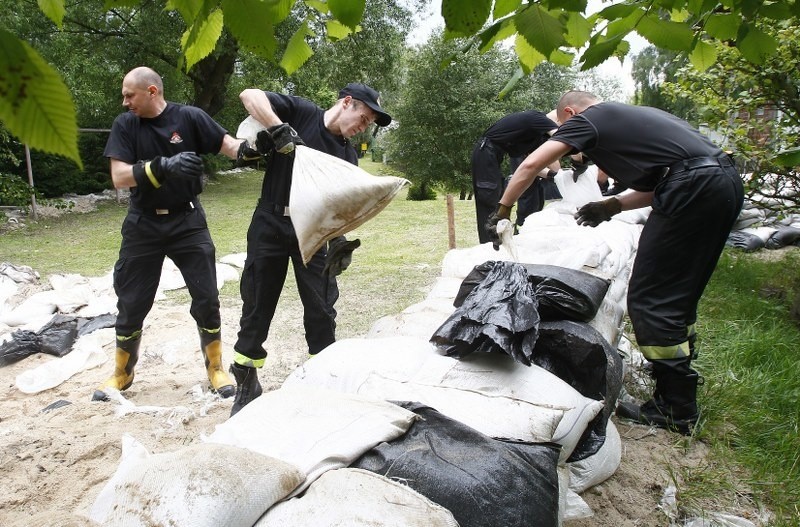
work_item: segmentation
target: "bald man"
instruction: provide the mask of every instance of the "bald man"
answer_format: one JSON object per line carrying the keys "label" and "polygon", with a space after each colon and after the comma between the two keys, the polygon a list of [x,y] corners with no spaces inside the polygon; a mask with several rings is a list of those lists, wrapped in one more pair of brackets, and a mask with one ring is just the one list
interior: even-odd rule
{"label": "bald man", "polygon": [[211,389],[225,399],[236,394],[233,382],[222,365],[220,308],[215,267],[215,249],[198,196],[203,190],[203,163],[198,154],[221,153],[233,159],[241,156],[246,143],[235,139],[200,108],[165,101],[162,78],[151,68],[139,67],[127,73],[122,82],[122,103],[126,111],[115,119],[104,153],[110,160],[111,177],[115,188],[131,188],[129,210],[121,228],[122,240],[118,260],[114,268],[114,287],[117,295],[116,348],[114,373],[93,393],[93,400],[108,400],[108,389],[124,390],[130,387],[134,379],[134,368],[138,360],[144,320],[153,305],[165,256],[169,257],[181,271],[192,299],[190,312],[197,324],[202,352]]}

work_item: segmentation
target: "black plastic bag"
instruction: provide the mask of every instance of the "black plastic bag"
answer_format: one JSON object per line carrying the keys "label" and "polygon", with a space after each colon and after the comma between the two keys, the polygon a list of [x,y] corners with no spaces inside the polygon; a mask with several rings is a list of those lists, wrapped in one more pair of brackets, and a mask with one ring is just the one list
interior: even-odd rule
{"label": "black plastic bag", "polygon": [[403,402],[398,404],[421,416],[404,435],[392,441],[379,444],[354,462],[351,466],[371,471],[401,482],[450,511],[461,527],[553,527],[558,525],[559,491],[557,468],[560,446],[552,443],[537,444],[510,442],[493,439],[420,403]]}
{"label": "black plastic bag", "polygon": [[468,294],[460,306],[434,333],[430,341],[440,347],[446,355],[461,358],[473,352],[501,352],[506,353],[525,365],[531,365],[530,359],[537,336],[539,323],[538,304],[526,271],[522,265],[509,262],[494,262],[483,280]]}
{"label": "black plastic bag", "polygon": [[62,357],[69,353],[77,338],[98,329],[115,326],[116,316],[111,314],[102,315],[97,317],[86,318],[57,314],[37,332],[19,330],[12,333],[12,339],[0,346],[0,367],[8,365],[23,359],[35,353],[44,353],[58,357]]}
{"label": "black plastic bag", "polygon": [[[559,266],[538,264],[521,264],[526,270],[537,297],[539,314],[542,320],[572,320],[588,322],[594,318],[609,288],[610,281],[585,272]],[[454,307],[460,307],[466,297],[487,275],[497,262],[489,261],[476,266],[463,281],[454,301]]]}
{"label": "black plastic bag", "polygon": [[17,330],[12,333],[11,339],[0,345],[0,367],[6,366],[12,364],[40,351],[40,340],[38,335],[32,331],[24,330]]}
{"label": "black plastic bag", "polygon": [[539,329],[539,337],[533,352],[532,362],[562,379],[584,396],[592,399],[604,401],[604,409],[588,426],[570,457],[567,461],[579,461],[596,453],[605,441],[607,423],[614,410],[622,387],[623,371],[622,359],[619,354],[597,330],[585,323],[570,321],[541,322]]}

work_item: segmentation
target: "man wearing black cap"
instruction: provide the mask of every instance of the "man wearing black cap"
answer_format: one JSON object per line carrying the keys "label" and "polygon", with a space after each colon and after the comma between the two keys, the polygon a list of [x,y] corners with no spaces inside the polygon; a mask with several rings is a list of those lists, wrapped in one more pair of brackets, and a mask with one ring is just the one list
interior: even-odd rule
{"label": "man wearing black cap", "polygon": [[[336,312],[333,306],[339,294],[335,276],[345,268],[352,250],[358,245],[358,239],[348,243],[343,237],[331,241],[330,248],[323,247],[304,266],[288,208],[292,177],[295,145],[302,144],[357,165],[357,151],[348,139],[365,130],[373,123],[383,127],[389,125],[392,117],[381,108],[379,93],[367,85],[351,82],[339,92],[339,98],[331,108],[324,110],[307,99],[254,89],[245,89],[239,97],[250,114],[268,130],[259,134],[258,147],[260,152],[269,153],[260,198],[252,218],[247,237],[247,255],[240,285],[243,306],[237,342],[234,346],[234,361],[230,369],[237,382],[236,396],[231,412],[232,416],[263,392],[258,377],[258,369],[264,365],[267,353],[263,347],[277,306],[291,260],[299,293],[304,309],[304,328],[310,355],[316,354],[335,341]],[[326,259],[330,251],[334,257]]]}

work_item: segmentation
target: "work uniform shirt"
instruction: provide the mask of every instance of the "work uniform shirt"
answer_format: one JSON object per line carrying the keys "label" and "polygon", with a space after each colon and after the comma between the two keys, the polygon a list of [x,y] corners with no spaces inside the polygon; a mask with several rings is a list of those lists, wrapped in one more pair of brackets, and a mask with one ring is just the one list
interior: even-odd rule
{"label": "work uniform shirt", "polygon": [[528,110],[511,114],[498,120],[484,132],[483,137],[490,140],[493,145],[501,149],[511,157],[526,156],[549,138],[548,132],[559,127],[544,114],[534,110]]}
{"label": "work uniform shirt", "polygon": [[722,157],[722,150],[684,120],[656,108],[611,102],[604,102],[589,107],[579,114],[572,117],[559,127],[551,139],[572,146],[572,153],[582,152],[611,177],[632,189],[640,191],[653,191],[669,167],[680,161],[700,157]]}
{"label": "work uniform shirt", "polygon": [[[292,127],[307,146],[357,165],[358,161],[357,152],[348,140],[341,136],[337,136],[327,129],[324,122],[325,111],[310,101],[299,97],[283,95],[272,92],[265,92],[277,116]],[[265,177],[263,181],[261,197],[262,201],[288,207],[291,184],[294,156],[274,153],[267,164]]]}
{"label": "work uniform shirt", "polygon": [[[170,157],[181,152],[194,152],[198,154],[219,153],[226,131],[201,109],[191,106],[168,102],[166,108],[155,118],[141,118],[130,112],[120,114],[115,120],[104,152],[105,156],[131,164],[151,160],[157,156]],[[202,190],[202,181],[198,178],[180,178],[172,177],[166,179],[158,189],[147,188],[143,190],[136,187],[131,189],[131,207],[141,209],[168,209],[191,202]]]}

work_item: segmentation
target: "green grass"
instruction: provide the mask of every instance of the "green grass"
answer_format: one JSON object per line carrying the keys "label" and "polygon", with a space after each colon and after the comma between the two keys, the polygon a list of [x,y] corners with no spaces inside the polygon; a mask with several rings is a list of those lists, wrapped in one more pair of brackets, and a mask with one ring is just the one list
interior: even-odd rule
{"label": "green grass", "polygon": [[[779,260],[767,261],[756,255],[726,250],[701,302],[698,323],[701,349],[696,368],[705,376],[705,384],[701,392],[701,406],[705,422],[701,437],[711,445],[716,459],[734,459],[747,471],[746,482],[755,495],[741,497],[765,502],[776,515],[774,526],[799,525],[800,513],[800,430],[800,334],[797,323],[790,316],[791,302],[797,293],[799,259],[796,250]],[[702,497],[710,492],[709,480],[725,483],[721,478],[709,478],[701,472],[688,477],[695,487],[685,491]]]}
{"label": "green grass", "polygon": [[[703,424],[698,438],[708,444],[712,454],[705,465],[681,474],[680,504],[693,510],[712,510],[717,496],[722,493],[742,502],[765,504],[775,515],[774,526],[798,525],[800,490],[800,332],[789,314],[791,301],[800,289],[800,258],[795,251],[782,260],[766,260],[758,253],[750,255],[726,250],[701,302],[698,323],[700,356],[695,365],[707,381],[700,391]],[[448,248],[446,199],[422,202],[407,201],[404,194],[395,198],[382,212],[347,236],[361,239],[363,245],[354,253],[352,266],[341,275],[337,337],[344,338],[363,335],[379,317],[396,313],[423,299],[441,269],[442,260]],[[0,235],[0,261],[29,265],[44,277],[53,273],[78,273],[89,277],[109,273],[117,257],[124,206],[106,202],[95,212],[32,222],[25,228]],[[219,256],[246,251],[246,233],[261,184],[261,174],[253,171],[222,174],[201,195]],[[456,247],[468,247],[477,244],[473,201],[454,201]],[[227,283],[222,291],[222,303],[232,306],[238,302],[238,283]],[[373,174],[387,174],[388,168],[365,159],[360,166]],[[290,273],[282,298],[296,300],[294,281]],[[188,302],[185,292],[172,293],[175,302]]]}

